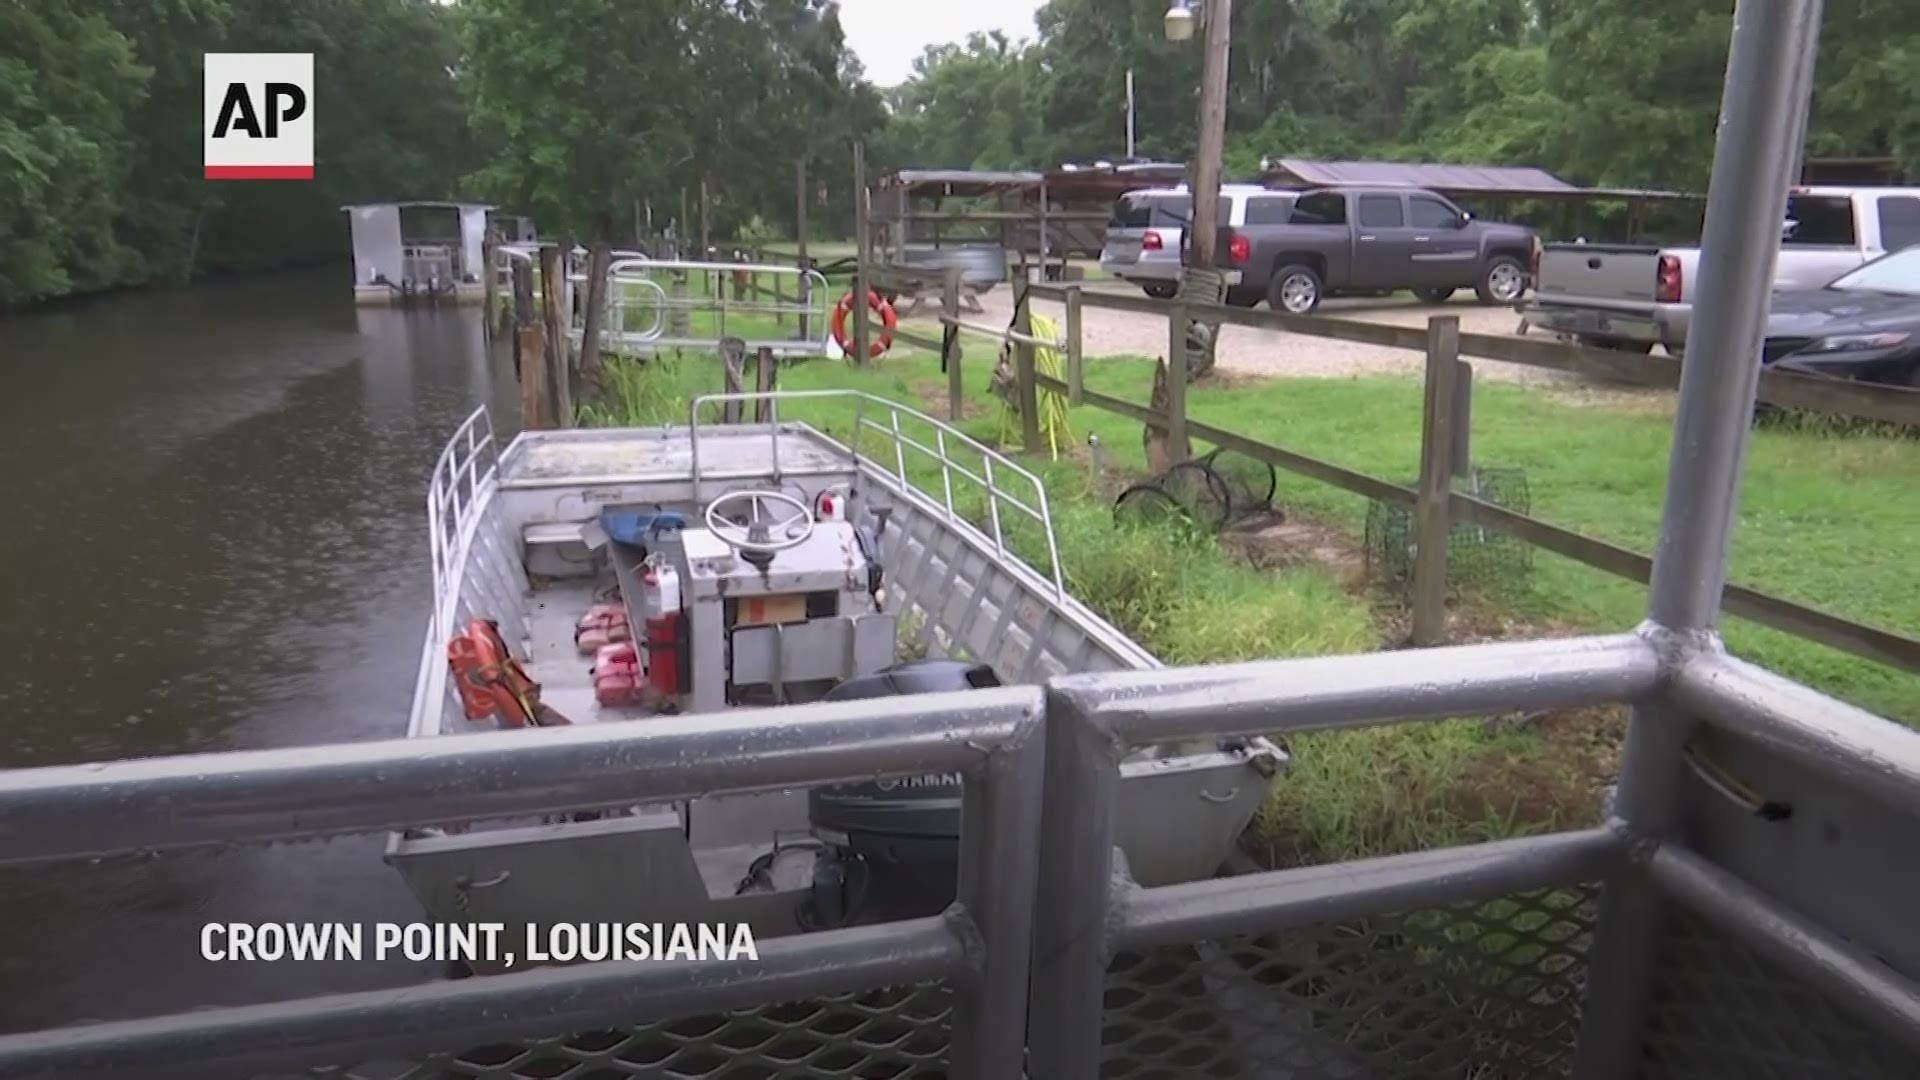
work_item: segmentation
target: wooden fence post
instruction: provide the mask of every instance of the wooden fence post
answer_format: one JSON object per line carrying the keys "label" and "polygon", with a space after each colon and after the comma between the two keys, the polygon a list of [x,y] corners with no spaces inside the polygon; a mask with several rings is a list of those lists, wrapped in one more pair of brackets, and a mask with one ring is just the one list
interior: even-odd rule
{"label": "wooden fence post", "polygon": [[[755,389],[763,395],[777,390],[777,381],[778,361],[770,347],[762,346],[757,350],[755,369]],[[764,396],[754,399],[754,418],[756,423],[770,423],[773,410],[771,400]]]}
{"label": "wooden fence post", "polygon": [[689,271],[683,268],[672,271],[670,302],[670,309],[668,315],[668,331],[671,336],[685,338],[691,335],[691,315],[689,307]]}
{"label": "wooden fence post", "polygon": [[[1028,341],[1015,342],[1016,388],[1024,449],[1029,453],[1038,454],[1045,449],[1040,425],[1035,364],[1035,347]],[[1024,274],[1019,279],[1014,318],[1014,330],[1023,335],[1031,335],[1030,292],[1031,278]]]}
{"label": "wooden fence post", "polygon": [[1065,301],[1064,331],[1066,335],[1068,396],[1069,406],[1076,407],[1084,404],[1082,318],[1082,302],[1081,287],[1076,284],[1069,287]]}
{"label": "wooden fence post", "polygon": [[1459,321],[1457,316],[1437,316],[1429,319],[1422,435],[1421,468],[1415,514],[1411,643],[1421,646],[1438,644],[1445,640],[1447,624],[1448,564],[1451,524],[1450,502],[1457,407]]}
{"label": "wooden fence post", "polygon": [[[718,344],[723,366],[723,392],[729,395],[736,395],[743,392],[743,387],[746,345],[744,340],[734,337],[722,337]],[[729,399],[722,404],[722,422],[726,424],[740,424],[743,413],[743,400]]]}
{"label": "wooden fence post", "polygon": [[868,296],[870,290],[869,265],[871,235],[870,206],[867,190],[863,142],[854,144],[856,261],[852,297],[854,364],[861,365],[867,364],[869,347]]}
{"label": "wooden fence post", "polygon": [[1453,432],[1454,439],[1451,463],[1453,476],[1469,480],[1472,475],[1472,456],[1471,452],[1473,393],[1473,367],[1464,361],[1456,361],[1456,382],[1454,398]]}
{"label": "wooden fence post", "polygon": [[1167,369],[1167,459],[1169,466],[1191,458],[1191,446],[1188,438],[1186,397],[1189,361],[1187,342],[1189,314],[1186,304],[1176,303],[1169,308],[1169,349]]}
{"label": "wooden fence post", "polygon": [[808,260],[808,210],[809,192],[807,160],[803,155],[796,164],[796,263],[800,271],[795,300],[801,311],[798,317],[799,332],[798,339],[804,341],[810,340],[811,322],[808,307],[811,301],[811,286],[807,276]]}
{"label": "wooden fence post", "polygon": [[[959,342],[958,326],[942,321],[942,369],[947,375],[949,403],[949,419],[956,423],[963,419],[964,389],[961,364],[962,352]],[[949,267],[945,274],[942,295],[942,314],[945,319],[959,319],[961,312],[960,299],[962,271],[957,267]]]}

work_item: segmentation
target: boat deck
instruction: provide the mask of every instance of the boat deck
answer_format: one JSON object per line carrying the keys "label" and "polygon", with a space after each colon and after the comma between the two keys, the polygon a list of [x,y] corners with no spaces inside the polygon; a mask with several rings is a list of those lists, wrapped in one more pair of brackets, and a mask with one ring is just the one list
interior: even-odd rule
{"label": "boat deck", "polygon": [[[530,641],[526,643],[528,674],[541,685],[541,700],[578,725],[625,721],[643,723],[656,714],[640,706],[602,706],[595,699],[590,668],[593,658],[580,655],[572,639],[577,618],[594,602],[613,597],[606,577],[597,582],[582,578],[544,582],[536,589],[529,612]],[[708,888],[717,895],[730,895],[757,857],[770,849],[778,838],[807,834],[806,792],[789,790],[742,795],[710,797],[679,806]],[[798,870],[783,865],[774,878],[785,885]]]}
{"label": "boat deck", "polygon": [[653,714],[641,707],[602,706],[596,701],[591,672],[593,657],[580,655],[573,638],[577,621],[597,599],[614,599],[606,585],[584,577],[543,582],[535,589],[528,611],[529,640],[524,644],[528,675],[541,686],[541,700],[576,724],[645,719]]}
{"label": "boat deck", "polygon": [[685,480],[694,475],[696,446],[700,477],[800,475],[845,472],[854,469],[847,451],[802,426],[783,422],[776,433],[767,425],[730,428],[702,428],[696,442],[686,428],[546,433],[520,440],[502,463],[501,478],[505,486],[533,486],[620,481],[637,482]]}

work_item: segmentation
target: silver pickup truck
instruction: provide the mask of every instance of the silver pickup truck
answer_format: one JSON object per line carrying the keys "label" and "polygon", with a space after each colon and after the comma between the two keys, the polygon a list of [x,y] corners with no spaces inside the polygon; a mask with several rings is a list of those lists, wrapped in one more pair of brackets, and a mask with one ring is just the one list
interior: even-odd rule
{"label": "silver pickup truck", "polygon": [[[1576,243],[1545,245],[1540,253],[1535,296],[1519,308],[1530,324],[1592,346],[1649,352],[1656,343],[1676,355],[1684,346],[1691,318],[1691,303],[1700,275],[1699,247],[1648,247]],[[1789,198],[1775,280],[1776,289],[1815,288],[1881,254],[1920,242],[1920,188],[1807,187],[1794,189]]]}

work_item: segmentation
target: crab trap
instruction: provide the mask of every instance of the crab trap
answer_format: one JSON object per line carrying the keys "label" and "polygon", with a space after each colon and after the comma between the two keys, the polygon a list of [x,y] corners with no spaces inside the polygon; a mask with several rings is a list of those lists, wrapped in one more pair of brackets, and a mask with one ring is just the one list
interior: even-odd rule
{"label": "crab trap", "polygon": [[[1449,535],[1448,578],[1452,583],[1485,585],[1515,581],[1532,570],[1533,547],[1519,539],[1472,522],[1454,521]],[[1416,535],[1414,507],[1373,502],[1369,507],[1366,524],[1366,572],[1369,580],[1403,595],[1410,586],[1415,559]],[[1521,514],[1531,513],[1530,492],[1526,472],[1520,468],[1475,468],[1469,477],[1455,481],[1455,491]]]}
{"label": "crab trap", "polygon": [[1222,448],[1197,459],[1181,462],[1150,480],[1130,486],[1120,493],[1114,504],[1115,523],[1131,527],[1162,527],[1175,522],[1216,534],[1237,521],[1272,512],[1277,479],[1273,465],[1243,453]]}

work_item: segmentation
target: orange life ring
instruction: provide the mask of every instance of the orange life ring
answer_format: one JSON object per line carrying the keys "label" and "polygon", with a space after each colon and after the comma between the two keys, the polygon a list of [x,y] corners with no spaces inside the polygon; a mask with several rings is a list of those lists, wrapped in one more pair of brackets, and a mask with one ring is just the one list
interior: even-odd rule
{"label": "orange life ring", "polygon": [[448,661],[466,718],[475,721],[496,717],[506,727],[565,725],[569,721],[539,702],[539,687],[513,657],[493,620],[476,619],[470,622],[466,631],[453,637],[447,648]]}
{"label": "orange life ring", "polygon": [[[877,358],[891,347],[893,333],[898,324],[897,314],[893,306],[875,291],[868,290],[868,307],[880,316],[882,325],[881,334],[869,343],[868,358]],[[851,290],[842,297],[834,309],[831,326],[834,339],[844,353],[851,353],[852,346],[847,327],[847,321],[854,304],[854,295]]]}

